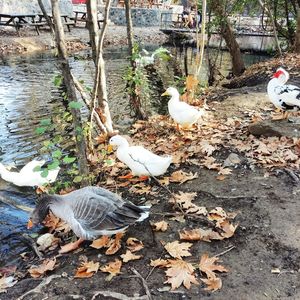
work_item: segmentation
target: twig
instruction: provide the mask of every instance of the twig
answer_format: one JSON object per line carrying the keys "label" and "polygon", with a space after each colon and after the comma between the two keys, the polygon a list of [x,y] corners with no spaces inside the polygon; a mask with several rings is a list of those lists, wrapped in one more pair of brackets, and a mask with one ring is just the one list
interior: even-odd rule
{"label": "twig", "polygon": [[91,106],[91,102],[88,96],[84,90],[84,89],[81,84],[73,74],[74,73],[71,73],[71,77],[75,86],[77,90],[80,94],[82,99],[85,103],[88,109],[89,108],[90,110]]}
{"label": "twig", "polygon": [[156,182],[160,186],[166,190],[169,194],[173,196],[173,194],[170,190],[170,189],[163,185],[161,183],[150,171],[148,167],[142,162],[134,158],[133,157],[129,152],[129,155],[133,161],[134,161],[142,165],[146,170],[149,174],[151,178],[153,178]]}
{"label": "twig", "polygon": [[32,248],[36,255],[37,257],[38,255],[39,259],[43,259],[43,255],[39,250],[36,244],[34,239],[32,238],[27,234],[22,234],[22,237],[28,245]]}
{"label": "twig", "polygon": [[[157,266],[153,266],[149,272],[145,279],[147,282],[148,279],[151,275],[156,267]],[[163,251],[159,258],[160,260],[162,258],[164,251]]]}
{"label": "twig", "polygon": [[291,177],[294,182],[294,183],[298,184],[299,182],[300,181],[298,176],[291,170],[287,168],[284,168],[284,171]]}
{"label": "twig", "polygon": [[152,215],[157,215],[170,216],[174,216],[174,217],[183,215],[184,216],[186,217],[199,219],[208,225],[214,227],[212,228],[218,229],[213,221],[208,220],[208,219],[203,216],[198,215],[194,214],[182,213],[157,213],[153,212]]}
{"label": "twig", "polygon": [[109,297],[114,298],[120,300],[148,300],[148,299],[147,295],[131,297],[128,297],[127,295],[115,292],[109,291],[96,291],[91,299],[91,300],[95,300],[96,297],[100,295],[104,296],[105,297]]}
{"label": "twig", "polygon": [[227,253],[236,248],[236,246],[231,246],[231,247],[224,251],[220,253],[215,255],[215,257],[218,257],[223,255]]}
{"label": "twig", "polygon": [[25,296],[26,296],[33,293],[42,293],[42,288],[47,285],[54,279],[59,278],[61,278],[61,275],[52,275],[44,279],[43,280],[40,284],[33,289],[28,291],[24,294],[17,298],[17,300],[21,300],[25,298]]}
{"label": "twig", "polygon": [[131,270],[135,275],[137,277],[140,279],[141,279],[142,283],[146,293],[147,297],[148,300],[152,300],[152,297],[148,286],[146,281],[142,276],[136,269],[132,267],[133,268],[130,268]]}

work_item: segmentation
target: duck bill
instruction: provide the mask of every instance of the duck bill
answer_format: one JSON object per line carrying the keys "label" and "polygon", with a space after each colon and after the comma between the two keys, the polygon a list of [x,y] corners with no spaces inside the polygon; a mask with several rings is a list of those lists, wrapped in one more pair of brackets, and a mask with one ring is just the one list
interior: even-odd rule
{"label": "duck bill", "polygon": [[160,95],[162,96],[168,96],[169,95],[167,91],[166,91],[162,94]]}
{"label": "duck bill", "polygon": [[27,229],[31,229],[33,226],[34,225],[31,219],[30,218],[27,224]]}

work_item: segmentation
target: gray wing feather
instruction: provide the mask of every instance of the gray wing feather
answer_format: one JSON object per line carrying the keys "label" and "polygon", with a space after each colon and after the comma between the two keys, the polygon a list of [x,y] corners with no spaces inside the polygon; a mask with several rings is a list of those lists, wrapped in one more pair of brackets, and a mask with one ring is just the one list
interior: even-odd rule
{"label": "gray wing feather", "polygon": [[93,187],[89,187],[73,192],[69,195],[72,200],[70,204],[74,213],[74,217],[76,220],[87,233],[87,236],[90,235],[89,232],[95,232],[105,230],[117,230],[132,224],[139,219],[144,210],[143,208],[140,208],[129,202],[125,202],[115,194],[102,188]]}

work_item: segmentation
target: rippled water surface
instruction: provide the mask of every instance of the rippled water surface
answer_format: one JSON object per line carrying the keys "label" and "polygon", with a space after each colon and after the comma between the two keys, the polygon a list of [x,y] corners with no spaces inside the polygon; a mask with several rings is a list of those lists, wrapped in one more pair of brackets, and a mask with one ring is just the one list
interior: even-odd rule
{"label": "rippled water surface", "polygon": [[[58,72],[56,59],[49,53],[24,56],[0,58],[0,162],[6,165],[13,165],[20,167],[37,155],[45,135],[38,136],[35,131],[39,121],[64,109],[61,92],[53,83],[53,78]],[[124,95],[125,84],[122,78],[125,70],[128,65],[127,52],[119,49],[112,49],[105,54],[109,92],[109,98],[113,118],[115,122],[120,124],[130,117],[130,113],[126,97]],[[13,252],[18,253],[23,250],[24,244],[17,237],[10,234],[26,232],[28,213],[10,205],[0,202],[0,238],[2,242],[0,246],[0,254],[10,253],[13,258]],[[0,178],[0,196],[9,198],[12,203],[17,203],[28,206],[34,206],[34,197],[27,196],[30,189],[19,189],[3,182]],[[93,63],[89,60],[83,60],[74,58],[70,59],[75,74],[89,86],[93,76]],[[220,64],[225,74],[230,68],[230,61],[228,53],[224,53]],[[166,79],[172,76],[171,67],[162,65],[164,69],[160,71]],[[160,100],[156,85],[151,86],[153,99],[159,104]],[[188,49],[188,62],[191,69],[194,65],[193,58],[195,51]],[[182,66],[183,53],[171,48],[172,53],[176,56]],[[264,58],[257,56],[247,56],[248,65]],[[162,112],[162,105],[152,106],[154,111]],[[11,190],[23,193],[26,191],[26,195],[10,193]],[[204,70],[201,74],[202,78],[206,78],[204,61]],[[10,256],[5,255],[7,262]],[[0,266],[5,262],[0,260]]]}

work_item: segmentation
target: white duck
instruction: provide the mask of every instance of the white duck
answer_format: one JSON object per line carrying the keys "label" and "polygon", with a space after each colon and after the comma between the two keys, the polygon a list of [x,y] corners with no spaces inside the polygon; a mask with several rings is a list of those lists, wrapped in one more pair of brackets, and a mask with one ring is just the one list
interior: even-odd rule
{"label": "white duck", "polygon": [[167,96],[165,95],[171,96],[171,98],[168,103],[168,109],[169,113],[176,123],[180,125],[184,128],[190,128],[193,124],[197,122],[200,117],[204,115],[204,109],[199,110],[185,102],[180,101],[179,97],[180,95],[177,89],[173,87],[169,87],[162,95],[163,96]]}
{"label": "white duck", "polygon": [[150,206],[137,206],[128,201],[124,201],[121,197],[103,188],[90,186],[62,195],[44,195],[38,202],[36,207],[32,213],[28,222],[27,227],[29,228],[43,221],[50,210],[56,216],[65,221],[79,238],[76,242],[65,245],[61,248],[60,253],[68,252],[77,248],[82,241],[95,239],[100,235],[113,235],[124,231],[129,226],[148,218]]}
{"label": "white duck", "polygon": [[4,165],[0,163],[0,175],[3,180],[10,182],[18,186],[30,186],[32,187],[37,186],[41,186],[47,183],[51,183],[55,181],[58,175],[60,169],[59,167],[53,170],[49,170],[46,177],[41,176],[42,171],[34,171],[34,168],[41,167],[45,164],[45,160],[33,160],[28,163],[18,172],[9,171]]}
{"label": "white duck", "polygon": [[155,57],[157,56],[161,56],[162,54],[166,54],[170,56],[171,55],[169,51],[169,50],[166,49],[162,47],[156,49],[150,56],[148,51],[144,49],[142,51],[146,54],[145,56],[141,56],[135,59],[137,65],[143,67],[148,66],[146,65],[154,64]]}
{"label": "white duck", "polygon": [[[289,80],[289,74],[284,68],[278,68],[273,77],[269,82],[267,88],[268,95],[272,103],[278,108],[284,111],[289,112],[294,112],[300,110],[300,88],[294,85],[288,85],[284,84]],[[287,116],[287,112],[284,115],[285,119]]]}
{"label": "white duck", "polygon": [[125,164],[131,169],[132,173],[122,177],[123,178],[131,178],[134,176],[140,176],[140,180],[146,179],[150,176],[159,176],[165,173],[170,165],[172,161],[172,156],[162,157],[157,155],[153,153],[141,146],[130,146],[127,140],[123,137],[119,135],[115,135],[110,139],[109,144],[113,146],[118,146],[116,154],[118,159]]}

